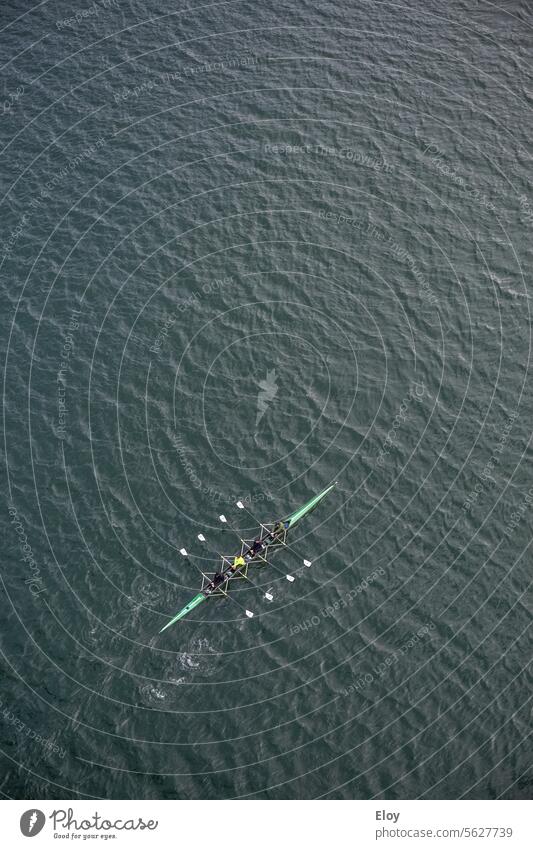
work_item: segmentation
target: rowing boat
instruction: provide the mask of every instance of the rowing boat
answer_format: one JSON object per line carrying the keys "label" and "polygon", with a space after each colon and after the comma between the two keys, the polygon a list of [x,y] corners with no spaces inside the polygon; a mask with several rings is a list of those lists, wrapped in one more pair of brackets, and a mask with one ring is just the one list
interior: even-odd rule
{"label": "rowing boat", "polygon": [[[241,548],[239,554],[234,556],[242,559],[245,563],[239,568],[234,567],[235,558],[221,555],[221,565],[219,570],[211,580],[203,573],[203,585],[201,591],[186,605],[161,629],[161,633],[178,621],[185,617],[210,597],[223,596],[228,597],[229,583],[239,579],[248,579],[248,566],[269,564],[268,558],[271,553],[282,546],[287,546],[287,534],[300,520],[317,506],[336,485],[332,484],[297,510],[285,518],[274,523],[260,525],[258,540],[261,544],[257,551],[253,551],[254,540],[241,539]],[[241,509],[246,509],[240,500],[236,505]],[[205,537],[199,533],[198,538],[205,543]],[[181,549],[182,554],[188,558],[186,549]],[[289,581],[295,580],[291,575],[285,575]],[[225,516],[220,516],[220,521],[227,522]],[[310,561],[304,560],[305,566],[311,566]],[[247,617],[254,616],[251,612],[246,610]],[[266,597],[271,600],[272,596],[266,593]]]}
{"label": "rowing boat", "polygon": [[[297,510],[285,518],[273,523],[261,524],[256,540],[241,539],[241,548],[239,554],[232,557],[220,555],[221,563],[218,571],[211,580],[203,573],[203,583],[201,591],[186,605],[161,629],[160,633],[189,614],[202,603],[211,597],[223,596],[228,597],[229,585],[235,580],[248,578],[248,567],[258,565],[269,565],[269,555],[280,547],[287,546],[287,535],[301,519],[313,510],[335,486],[333,483]],[[234,567],[235,558],[241,558],[245,563],[239,568]],[[246,509],[240,500],[236,505],[241,509]],[[259,547],[254,552],[253,548],[256,541],[260,543]],[[199,533],[198,538],[205,543],[205,537]],[[181,548],[181,554],[188,557],[186,550]],[[295,579],[290,575],[285,575],[290,582]],[[219,516],[222,522],[227,523],[225,516]],[[304,560],[305,566],[311,566],[310,561]],[[246,610],[247,616],[254,616],[251,612]],[[266,593],[266,598],[271,600],[272,596]]]}

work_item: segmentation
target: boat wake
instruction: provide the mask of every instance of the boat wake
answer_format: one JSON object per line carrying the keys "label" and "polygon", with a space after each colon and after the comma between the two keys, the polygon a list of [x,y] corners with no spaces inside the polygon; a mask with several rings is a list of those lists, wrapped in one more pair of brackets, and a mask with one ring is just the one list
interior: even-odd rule
{"label": "boat wake", "polygon": [[177,664],[180,671],[199,673],[203,676],[211,676],[215,671],[216,665],[212,660],[217,651],[211,645],[206,637],[198,637],[192,639],[189,644],[188,650],[177,654]]}

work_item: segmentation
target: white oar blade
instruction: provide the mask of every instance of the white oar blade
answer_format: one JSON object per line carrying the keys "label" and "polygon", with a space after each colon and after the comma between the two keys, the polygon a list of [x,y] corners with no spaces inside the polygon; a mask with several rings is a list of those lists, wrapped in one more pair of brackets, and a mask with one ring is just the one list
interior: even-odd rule
{"label": "white oar blade", "polygon": [[236,506],[240,509],[244,509],[244,505],[241,501],[237,501],[236,504]]}
{"label": "white oar blade", "polygon": [[294,576],[288,574],[287,573],[286,578],[289,582],[294,582],[295,579]]}
{"label": "white oar blade", "polygon": [[220,514],[219,519],[222,523],[227,523],[227,520],[225,516]]}
{"label": "white oar blade", "polygon": [[205,542],[205,536],[203,534],[199,533],[197,536],[197,537],[201,542]]}
{"label": "white oar blade", "polygon": [[269,602],[273,601],[273,595],[267,592],[266,594],[265,592],[265,597]]}
{"label": "white oar blade", "polygon": [[311,567],[312,563],[311,561],[304,559],[303,562],[306,567]]}
{"label": "white oar blade", "polygon": [[254,615],[252,611],[246,610],[245,612],[247,617],[249,618],[253,618]]}
{"label": "white oar blade", "polygon": [[187,552],[185,548],[181,548],[180,551],[181,554],[186,557],[187,555],[188,557]]}

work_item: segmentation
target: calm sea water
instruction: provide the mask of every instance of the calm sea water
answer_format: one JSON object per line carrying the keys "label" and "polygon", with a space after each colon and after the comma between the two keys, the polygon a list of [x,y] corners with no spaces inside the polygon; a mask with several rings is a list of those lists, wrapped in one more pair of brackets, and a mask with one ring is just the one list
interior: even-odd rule
{"label": "calm sea water", "polygon": [[[511,4],[322,2],[124,3],[118,0],[27,5],[11,0],[0,10],[3,63],[1,249],[4,426],[0,789],[6,798],[530,798],[532,513],[530,353],[531,255],[531,9],[525,1]],[[213,569],[212,551],[234,552],[234,536],[216,520],[221,510],[248,535],[255,523],[233,505],[239,496],[262,522],[288,514],[335,479],[338,488],[294,533],[290,549],[225,602],[210,602],[160,637],[158,630],[199,588],[199,571]]]}

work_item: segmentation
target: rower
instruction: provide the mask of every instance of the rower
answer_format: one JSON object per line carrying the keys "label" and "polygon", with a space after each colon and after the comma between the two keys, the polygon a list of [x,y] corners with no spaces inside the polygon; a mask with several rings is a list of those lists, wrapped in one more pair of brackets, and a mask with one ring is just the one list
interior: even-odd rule
{"label": "rower", "polygon": [[263,546],[262,539],[258,538],[253,541],[253,542],[249,549],[249,554],[253,557],[259,552],[262,550]]}
{"label": "rower", "polygon": [[246,565],[246,562],[243,556],[236,556],[233,561],[231,565],[232,570],[235,570],[241,568]]}
{"label": "rower", "polygon": [[213,581],[213,585],[215,588],[225,581],[225,577],[223,573],[219,572],[214,573]]}

